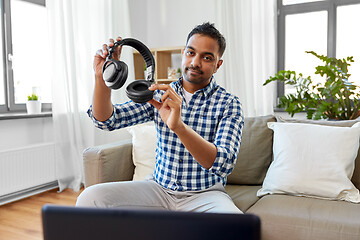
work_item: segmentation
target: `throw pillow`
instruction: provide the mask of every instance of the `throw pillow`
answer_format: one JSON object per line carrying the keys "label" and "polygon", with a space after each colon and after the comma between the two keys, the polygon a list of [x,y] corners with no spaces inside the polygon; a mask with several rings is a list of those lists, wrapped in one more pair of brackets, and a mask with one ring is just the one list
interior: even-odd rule
{"label": "throw pillow", "polygon": [[129,133],[132,135],[132,142],[133,146],[132,150],[133,160],[135,167],[133,178],[133,180],[142,180],[154,173],[155,164],[156,138],[156,130],[153,122],[149,123],[146,123],[134,126],[128,128]]}
{"label": "throw pillow", "polygon": [[298,123],[278,123],[269,123],[268,125],[274,132],[274,139],[273,148],[274,160],[271,164],[264,180],[262,188],[258,191],[257,196],[262,196],[268,194],[289,194],[299,196],[309,196],[327,199],[334,199],[343,200],[356,203],[360,203],[360,196],[359,191],[350,180],[354,170],[354,161],[357,155],[359,146],[360,130],[360,123],[356,123],[351,127],[338,127],[308,124]]}
{"label": "throw pillow", "polygon": [[[322,125],[332,126],[345,127],[350,127],[359,122],[359,118],[358,120],[342,120],[338,121],[318,120],[298,119],[293,118],[285,119],[279,116],[276,116],[277,122],[301,123],[313,124]],[[360,189],[360,148],[359,148],[357,157],[355,160],[355,169],[353,175],[351,179],[356,188]]]}

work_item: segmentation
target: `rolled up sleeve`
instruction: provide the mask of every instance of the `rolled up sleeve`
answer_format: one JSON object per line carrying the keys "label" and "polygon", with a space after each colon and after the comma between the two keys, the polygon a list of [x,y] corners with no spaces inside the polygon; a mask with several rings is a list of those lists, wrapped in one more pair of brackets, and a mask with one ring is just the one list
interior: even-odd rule
{"label": "rolled up sleeve", "polygon": [[93,112],[92,106],[90,106],[87,112],[89,117],[93,122],[96,127],[104,130],[113,131],[113,130],[135,125],[150,121],[154,119],[154,111],[152,105],[148,103],[142,104],[135,103],[131,101],[125,103],[113,105],[113,114],[107,120],[103,121],[99,121],[94,117]]}
{"label": "rolled up sleeve", "polygon": [[234,168],[240,148],[242,136],[242,131],[244,123],[243,111],[240,103],[236,97],[227,105],[222,118],[219,123],[216,134],[215,139],[213,143],[217,148],[217,155],[212,167],[208,170],[211,172],[219,176],[224,178],[231,173]]}

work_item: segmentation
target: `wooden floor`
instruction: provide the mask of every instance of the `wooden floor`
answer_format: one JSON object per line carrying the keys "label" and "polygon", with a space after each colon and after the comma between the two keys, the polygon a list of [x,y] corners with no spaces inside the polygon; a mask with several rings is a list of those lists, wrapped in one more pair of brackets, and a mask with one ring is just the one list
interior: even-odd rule
{"label": "wooden floor", "polygon": [[41,209],[44,204],[68,205],[73,206],[75,205],[77,197],[81,191],[77,193],[69,189],[67,189],[60,193],[57,193],[58,189],[54,189],[22,200],[0,206],[0,239],[9,240],[43,240],[42,232]]}

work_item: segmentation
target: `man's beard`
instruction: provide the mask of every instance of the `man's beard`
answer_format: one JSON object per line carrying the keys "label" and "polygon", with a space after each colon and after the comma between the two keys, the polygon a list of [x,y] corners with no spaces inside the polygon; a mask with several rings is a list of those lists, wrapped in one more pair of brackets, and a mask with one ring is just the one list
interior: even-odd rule
{"label": "man's beard", "polygon": [[[199,67],[193,67],[189,66],[191,67],[186,67],[184,73],[185,71],[184,77],[188,82],[196,84],[199,84],[204,82],[203,76],[200,76],[203,74],[203,70],[202,72]],[[195,77],[197,78],[193,80],[191,78],[191,73],[189,73],[189,69],[191,71],[195,71],[198,75],[199,73],[199,77]]]}
{"label": "man's beard", "polygon": [[199,74],[203,74],[203,73],[200,69],[199,67],[193,67],[189,66],[191,67],[186,67],[185,70],[186,71],[190,70],[195,71]]}

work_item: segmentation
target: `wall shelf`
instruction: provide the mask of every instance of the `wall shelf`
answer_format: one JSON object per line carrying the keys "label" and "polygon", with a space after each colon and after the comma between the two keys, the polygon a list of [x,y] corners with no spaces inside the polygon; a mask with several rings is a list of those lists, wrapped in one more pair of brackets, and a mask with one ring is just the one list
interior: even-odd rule
{"label": "wall shelf", "polygon": [[[179,47],[157,48],[152,48],[150,49],[151,53],[154,55],[156,65],[155,72],[155,80],[159,83],[164,84],[168,84],[178,79],[168,79],[168,67],[172,67],[172,62],[171,58],[172,54],[181,54],[183,49],[186,47],[182,46]],[[142,57],[139,52],[135,50],[133,54],[134,58],[135,79],[144,79],[144,67],[145,63]]]}

